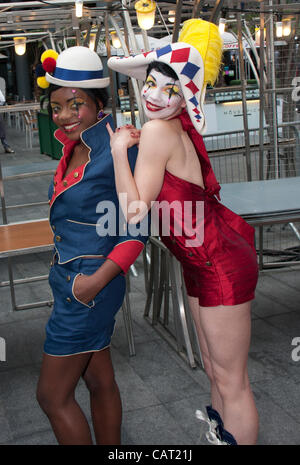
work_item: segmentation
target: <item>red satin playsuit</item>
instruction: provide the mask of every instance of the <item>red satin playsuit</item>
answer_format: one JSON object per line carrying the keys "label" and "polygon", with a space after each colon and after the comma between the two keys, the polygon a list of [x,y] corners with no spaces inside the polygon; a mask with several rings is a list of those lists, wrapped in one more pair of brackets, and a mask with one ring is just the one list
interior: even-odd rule
{"label": "red satin playsuit", "polygon": [[[160,219],[160,236],[162,241],[181,263],[188,295],[199,298],[199,306],[210,307],[224,305],[229,306],[243,303],[253,299],[258,277],[258,269],[256,252],[254,246],[254,229],[239,216],[220,203],[218,199],[220,187],[215,178],[202,138],[194,128],[187,113],[183,111],[179,116],[183,129],[187,131],[196,149],[201,165],[205,189],[197,185],[182,179],[166,171],[162,188],[157,200],[156,206],[161,206],[164,200],[175,207],[169,208],[170,222],[167,235],[163,230],[163,209],[159,207],[158,215]],[[197,203],[202,207],[197,212]]]}

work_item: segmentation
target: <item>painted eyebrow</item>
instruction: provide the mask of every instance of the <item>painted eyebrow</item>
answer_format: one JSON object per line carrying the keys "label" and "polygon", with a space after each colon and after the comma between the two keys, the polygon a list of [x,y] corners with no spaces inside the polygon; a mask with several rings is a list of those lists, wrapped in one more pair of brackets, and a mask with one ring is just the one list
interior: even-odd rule
{"label": "painted eyebrow", "polygon": [[[176,85],[175,82],[176,81],[169,83],[164,84],[166,85],[164,86],[172,86]],[[154,76],[150,73],[148,76],[149,77],[151,77],[156,83],[157,81]],[[178,88],[178,85],[177,86]]]}
{"label": "painted eyebrow", "polygon": [[156,83],[156,80],[154,76],[150,73],[147,77],[147,80],[150,76]]}
{"label": "painted eyebrow", "polygon": [[[78,96],[78,97],[75,96],[71,98],[66,101],[68,103],[76,99],[79,99],[84,100],[83,98]],[[61,105],[59,102],[51,101],[50,104],[54,104]]]}

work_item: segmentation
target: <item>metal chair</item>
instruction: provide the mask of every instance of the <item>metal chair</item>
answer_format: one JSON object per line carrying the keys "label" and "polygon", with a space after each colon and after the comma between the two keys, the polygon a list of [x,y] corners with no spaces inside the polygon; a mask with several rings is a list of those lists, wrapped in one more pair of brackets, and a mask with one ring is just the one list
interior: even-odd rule
{"label": "metal chair", "polygon": [[35,134],[38,135],[38,131],[37,120],[34,113],[30,110],[27,110],[23,112],[22,113],[25,125],[26,141],[26,147],[28,148],[32,148]]}
{"label": "metal chair", "polygon": [[[146,252],[144,255],[144,266],[147,272],[146,286],[147,292],[147,297],[144,312],[144,316],[159,333],[177,352],[189,365],[192,369],[196,367],[196,360],[202,365],[202,358],[193,322],[190,314],[184,281],[180,264],[167,248],[163,244],[160,239],[152,236],[149,240],[150,250],[150,267],[148,262]],[[152,303],[152,316],[150,316],[151,310]]]}

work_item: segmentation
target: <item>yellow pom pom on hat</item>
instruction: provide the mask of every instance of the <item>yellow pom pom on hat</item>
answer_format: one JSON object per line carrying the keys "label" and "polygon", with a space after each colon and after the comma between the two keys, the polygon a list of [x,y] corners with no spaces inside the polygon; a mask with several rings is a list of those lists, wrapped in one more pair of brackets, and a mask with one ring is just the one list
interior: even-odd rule
{"label": "yellow pom pom on hat", "polygon": [[37,84],[40,88],[44,89],[48,88],[50,84],[49,83],[46,79],[45,76],[41,76],[37,78]]}
{"label": "yellow pom pom on hat", "polygon": [[41,56],[41,60],[42,64],[43,62],[46,58],[52,58],[56,61],[59,55],[56,51],[52,49],[47,49],[49,50],[44,51],[42,55]]}
{"label": "yellow pom pom on hat", "polygon": [[162,62],[168,65],[174,70],[178,77],[183,95],[186,103],[189,116],[198,133],[202,134],[205,130],[205,117],[203,108],[206,86],[209,83],[213,84],[217,78],[221,62],[222,50],[222,42],[219,31],[217,26],[212,23],[203,20],[193,19],[183,23],[183,27],[178,42],[169,44],[159,49],[133,56],[127,57],[111,57],[108,61],[108,66],[112,69],[121,73],[138,79],[145,80],[148,65],[155,61]]}

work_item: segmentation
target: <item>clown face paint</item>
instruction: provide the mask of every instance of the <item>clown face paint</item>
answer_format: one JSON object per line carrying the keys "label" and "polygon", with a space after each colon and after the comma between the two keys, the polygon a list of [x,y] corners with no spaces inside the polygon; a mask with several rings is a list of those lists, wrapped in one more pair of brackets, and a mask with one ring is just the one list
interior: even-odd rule
{"label": "clown face paint", "polygon": [[78,140],[80,137],[80,133],[97,122],[97,109],[96,102],[89,97],[82,89],[76,89],[66,88],[61,88],[52,92],[51,95],[50,102],[52,110],[53,119],[58,127],[72,140]]}
{"label": "clown face paint", "polygon": [[148,76],[142,90],[142,101],[145,112],[149,119],[169,119],[178,114],[185,105],[185,101],[180,86],[179,80],[175,80],[153,69]]}

